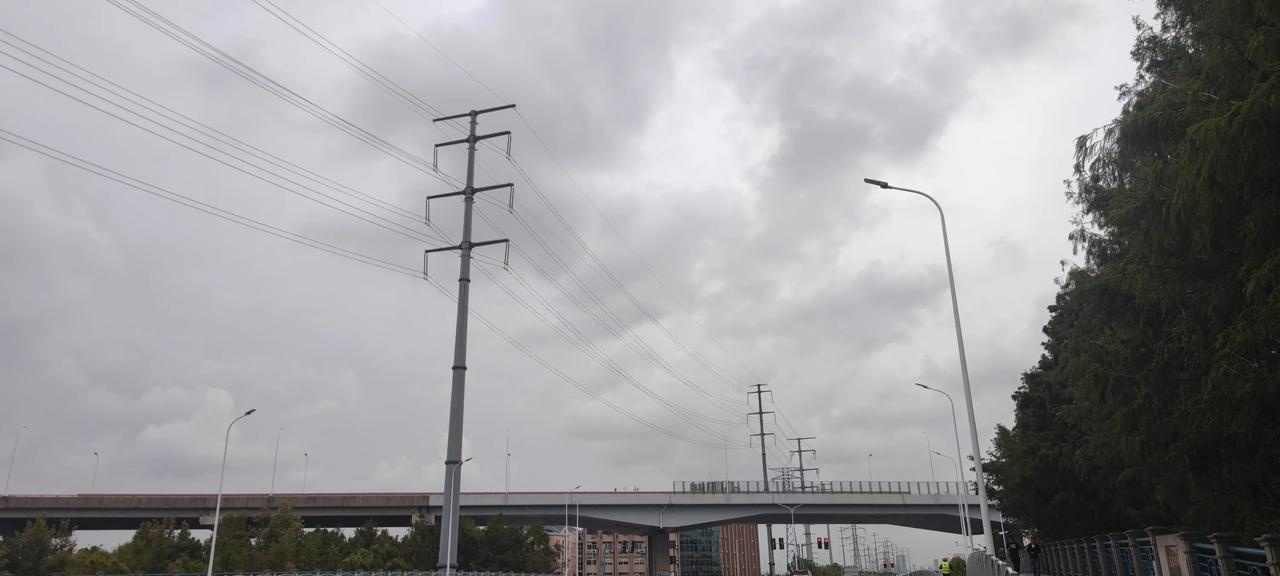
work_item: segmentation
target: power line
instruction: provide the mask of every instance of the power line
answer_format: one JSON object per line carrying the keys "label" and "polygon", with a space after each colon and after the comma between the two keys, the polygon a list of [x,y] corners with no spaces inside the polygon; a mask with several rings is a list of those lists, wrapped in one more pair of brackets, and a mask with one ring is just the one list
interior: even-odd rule
{"label": "power line", "polygon": [[[517,117],[562,172],[568,177],[574,187],[606,224],[611,231],[621,240],[631,254],[654,279],[685,314],[689,316],[708,338],[740,366],[749,377],[758,381],[759,377],[713,335],[710,331],[683,303],[631,244],[580,185],[528,120],[517,110]],[[503,100],[499,94],[411,26],[379,0],[371,0],[393,19],[479,86],[498,99]],[[714,372],[734,390],[738,389],[714,368],[702,366],[710,372]]]}
{"label": "power line", "polygon": [[[103,178],[185,207],[301,245],[367,265],[416,279],[422,279],[421,271],[341,247],[275,226],[193,198],[163,187],[143,181],[7,130],[0,127],[0,138],[14,145]],[[719,448],[720,444],[692,438],[650,421],[609,400],[560,369],[524,345],[477,310],[471,309],[470,314],[501,338],[535,362],[595,400],[636,422],[664,435],[683,442],[702,447]],[[428,278],[427,282],[451,300],[456,300],[456,296],[440,283]]]}
{"label": "power line", "polygon": [[[268,0],[252,0],[259,6],[287,25],[292,29],[346,64],[365,78],[406,105],[415,113],[424,118],[441,115],[439,110],[435,108],[330,40],[288,12]],[[639,353],[648,360],[655,363],[678,380],[705,394],[704,390],[675,372],[674,368],[661,359],[660,355],[632,332],[628,326],[610,312],[601,300],[588,290],[586,284],[579,281],[585,292],[598,303],[603,311],[615,319],[625,334],[631,337],[645,351]],[[619,339],[636,349],[624,336]],[[577,280],[569,267],[561,266]],[[719,406],[727,412],[736,413],[733,409]],[[554,254],[548,249],[548,254],[555,258]],[[491,222],[495,229],[501,229]],[[526,226],[531,234],[536,234]]]}
{"label": "power line", "polygon": [[[135,0],[107,0],[113,5],[147,25],[271,94],[401,162],[451,186],[456,185],[456,180],[436,170],[431,163],[359,127],[342,117],[315,103],[212,45],[178,25],[151,10]],[[125,6],[126,1],[133,7]]]}
{"label": "power line", "polygon": [[[277,167],[361,199],[417,223],[421,217],[415,212],[385,201],[320,175],[216,128],[206,124],[80,66],[6,30],[0,28],[0,33],[23,44],[27,48],[2,39],[0,41],[50,66],[158,115],[166,118],[210,138],[256,156]],[[36,50],[45,56],[31,52],[26,48]]]}
{"label": "power line", "polygon": [[[336,116],[216,48],[134,0],[122,0],[130,3],[137,10],[126,7],[117,0],[110,0],[114,5],[140,20],[271,93],[384,151],[390,146],[392,156],[404,161],[406,153],[396,154],[400,149],[356,127],[346,120]],[[675,339],[673,335],[627,291],[632,302],[696,361],[705,366],[704,362],[682,343]],[[593,258],[621,289],[626,290],[592,252]],[[425,165],[425,161],[411,155],[410,164],[420,168]],[[412,105],[415,101],[429,108],[426,103],[415,97],[400,100]],[[399,86],[378,82],[386,89],[393,91]],[[441,176],[446,182],[453,181],[448,176]],[[576,231],[568,227],[571,234],[577,236]],[[375,142],[383,143],[388,146],[377,146]],[[372,80],[376,76],[365,75]],[[301,28],[293,27],[301,33]],[[522,174],[527,180],[529,175]]]}
{"label": "power line", "polygon": [[[399,235],[418,241],[441,242],[445,239],[431,237],[419,230],[405,226],[313,188],[245,158],[237,153],[227,151],[195,138],[170,125],[103,97],[94,91],[59,77],[39,66],[23,60],[0,48],[0,53],[40,72],[48,77],[72,87],[101,101],[215,153],[248,165],[264,173],[269,174],[300,189],[338,204],[334,205],[287,186],[187,144],[131,120],[25,73],[3,64],[0,67],[54,92],[152,135],[265,182],[286,191]],[[339,188],[338,192],[363,199],[369,196],[358,192],[353,194]],[[0,43],[15,46],[1,38]],[[334,187],[323,181],[323,185]]]}

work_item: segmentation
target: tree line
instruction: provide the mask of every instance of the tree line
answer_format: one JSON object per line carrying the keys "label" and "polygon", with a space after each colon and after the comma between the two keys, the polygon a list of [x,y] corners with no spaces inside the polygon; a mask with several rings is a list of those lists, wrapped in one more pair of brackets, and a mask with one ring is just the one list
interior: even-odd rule
{"label": "tree line", "polygon": [[[291,507],[287,505],[255,515],[231,514],[221,517],[214,571],[336,570],[431,570],[437,566],[439,527],[417,522],[399,537],[370,523],[349,533],[335,529],[304,529],[303,522]],[[129,541],[110,550],[95,546],[78,548],[67,524],[53,525],[40,518],[29,523],[21,532],[0,536],[0,571],[24,576],[69,575],[108,573],[201,573],[207,568],[209,540],[194,538],[187,527],[170,520],[144,522]],[[499,518],[482,528],[465,519],[458,527],[458,562],[460,570],[548,573],[553,572],[560,548],[551,546],[543,528],[511,526]]]}
{"label": "tree line", "polygon": [[1158,0],[1154,25],[1135,18],[1137,37],[1131,55],[1138,67],[1135,80],[1118,88],[1123,111],[1110,124],[1077,139],[1073,177],[1067,181],[1067,197],[1079,211],[1070,238],[1083,257],[1066,272],[1045,329],[1044,353],[1014,394],[1015,425],[998,428],[987,468],[993,494],[1005,513],[1046,537],[1072,537],[1160,524],[1203,530],[1257,534],[1280,529],[1280,270],[1280,2],[1273,0]]}

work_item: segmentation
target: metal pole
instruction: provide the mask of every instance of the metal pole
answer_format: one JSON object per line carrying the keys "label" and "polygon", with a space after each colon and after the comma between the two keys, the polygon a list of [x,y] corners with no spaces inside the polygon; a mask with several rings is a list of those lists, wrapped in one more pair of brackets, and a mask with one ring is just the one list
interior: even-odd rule
{"label": "metal pole", "polygon": [[95,462],[92,477],[91,484],[89,492],[92,493],[94,492],[96,485],[96,480],[100,459],[99,454],[96,450],[93,454],[95,458]]}
{"label": "metal pole", "polygon": [[510,473],[511,452],[510,451],[510,430],[508,427],[506,437],[506,454],[505,471],[504,494],[509,495]]}
{"label": "metal pole", "polygon": [[827,541],[826,541],[829,559],[829,564],[834,564],[833,554],[833,550],[829,546],[831,534],[830,531],[830,524],[826,524],[827,536]]}
{"label": "metal pole", "polygon": [[302,492],[306,492],[307,481],[308,477],[309,465],[309,453],[304,452],[304,475],[302,485]]}
{"label": "metal pole", "polygon": [[228,424],[224,440],[224,452],[222,458],[221,470],[215,509],[214,521],[212,530],[210,551],[207,572],[207,576],[212,576],[215,557],[218,529],[220,517],[220,509],[225,472],[226,461],[229,444],[229,436],[232,426],[240,420],[254,413],[257,409],[250,409],[240,416],[234,419]]}
{"label": "metal pole", "polygon": [[8,496],[10,483],[16,459],[16,455],[21,435],[21,431],[27,427],[25,425],[19,427],[16,435],[11,453],[3,494]]}
{"label": "metal pole", "polygon": [[577,548],[581,547],[582,543],[582,498],[575,498],[573,501],[573,576],[577,576],[577,563],[582,562],[582,554],[577,553]]}
{"label": "metal pole", "polygon": [[[967,525],[966,503],[963,494],[963,489],[957,496],[958,511],[960,514],[960,531],[962,539],[966,537]],[[960,473],[958,461],[944,454],[936,451],[933,453],[951,460],[956,466],[957,476]]]}
{"label": "metal pole", "polygon": [[936,475],[934,467],[932,460],[932,454],[931,441],[927,433],[922,431],[922,433],[926,439],[927,449],[927,456],[929,460],[930,467],[931,473],[931,480],[936,483]]}
{"label": "metal pole", "polygon": [[443,568],[447,576],[456,568],[457,544],[448,536],[459,522],[459,502],[465,390],[467,333],[469,296],[473,207],[474,203],[474,174],[476,143],[477,112],[473,110],[469,115],[469,134],[467,144],[467,164],[464,194],[464,209],[460,255],[459,287],[457,297],[455,344],[452,369],[452,376],[443,501],[443,527],[440,548],[444,561]]}
{"label": "metal pole", "polygon": [[284,427],[280,427],[277,433],[273,458],[273,463],[271,483],[269,494],[269,496],[274,496],[274,487],[277,473],[278,455],[280,439]]}
{"label": "metal pole", "polygon": [[969,375],[962,331],[955,280],[944,211],[936,199],[922,191],[891,186],[886,182],[863,178],[865,182],[887,189],[893,189],[923,196],[933,203],[939,214],[942,232],[958,351],[962,375],[963,388],[968,420],[970,436],[975,465],[975,476],[986,545],[988,553],[994,553],[994,539],[982,465],[981,450],[977,429]]}
{"label": "metal pole", "polygon": [[961,536],[967,538],[970,550],[974,549],[972,530],[967,503],[967,483],[963,469],[963,456],[960,446],[960,436],[958,430],[957,416],[953,399],[947,392],[918,383],[915,384],[920,387],[943,394],[948,400],[951,408],[957,453],[956,461],[960,488],[960,494],[963,507],[962,517],[964,521],[965,531]]}
{"label": "metal pole", "polygon": [[[770,492],[770,481],[768,476],[767,455],[765,443],[766,435],[764,431],[763,416],[765,413],[762,406],[763,384],[755,384],[756,391],[748,394],[753,394],[757,395],[757,415],[759,418],[759,433],[761,448],[762,483],[764,492]],[[766,536],[770,543],[768,550],[768,554],[769,576],[775,576],[775,557],[773,547],[773,537],[772,524],[766,524]]]}
{"label": "metal pole", "polygon": [[874,482],[874,477],[872,471],[872,458],[873,454],[869,453],[867,457],[868,467],[868,473],[869,481]]}

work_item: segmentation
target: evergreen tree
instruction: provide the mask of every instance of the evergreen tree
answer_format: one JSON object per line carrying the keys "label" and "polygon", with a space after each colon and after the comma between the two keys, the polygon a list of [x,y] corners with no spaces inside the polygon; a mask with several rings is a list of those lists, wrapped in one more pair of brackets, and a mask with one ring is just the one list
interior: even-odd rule
{"label": "evergreen tree", "polygon": [[1259,534],[1280,527],[1280,442],[1276,442],[1275,411],[1280,404],[1280,160],[1280,2],[1273,0],[1157,0],[1158,28],[1140,22],[1132,55],[1139,67],[1135,81],[1120,88],[1123,110],[1113,123],[1079,139],[1069,198],[1079,209],[1078,229],[1070,236],[1086,259],[1067,275],[1047,326],[1044,355],[1015,392],[1015,427],[998,430],[988,474],[1003,509],[1048,537],[1073,536],[1158,524]]}

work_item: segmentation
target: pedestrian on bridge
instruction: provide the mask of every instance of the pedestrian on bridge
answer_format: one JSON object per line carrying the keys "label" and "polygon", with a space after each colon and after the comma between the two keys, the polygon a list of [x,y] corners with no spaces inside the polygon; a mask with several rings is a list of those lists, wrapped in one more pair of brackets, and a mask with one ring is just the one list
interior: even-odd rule
{"label": "pedestrian on bridge", "polygon": [[1007,558],[1015,573],[1021,573],[1020,567],[1021,553],[1021,536],[1015,532],[1012,539],[1008,541],[1006,546]]}
{"label": "pedestrian on bridge", "polygon": [[1032,536],[1026,548],[1026,554],[1030,559],[1034,576],[1040,576],[1040,557],[1041,551],[1035,536]]}

